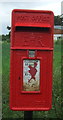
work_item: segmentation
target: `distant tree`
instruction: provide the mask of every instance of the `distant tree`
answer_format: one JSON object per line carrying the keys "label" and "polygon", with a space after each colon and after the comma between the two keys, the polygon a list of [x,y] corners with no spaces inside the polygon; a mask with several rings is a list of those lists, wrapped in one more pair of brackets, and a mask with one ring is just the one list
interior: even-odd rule
{"label": "distant tree", "polygon": [[6,41],[6,35],[3,34],[2,37],[2,41]]}
{"label": "distant tree", "polygon": [[12,28],[8,26],[7,25],[7,29],[10,30]]}
{"label": "distant tree", "polygon": [[54,25],[61,25],[61,19],[59,15],[58,16],[54,16]]}
{"label": "distant tree", "polygon": [[[11,27],[7,26],[7,29],[10,30],[11,30]],[[9,39],[10,37],[10,32],[12,31],[9,31]]]}

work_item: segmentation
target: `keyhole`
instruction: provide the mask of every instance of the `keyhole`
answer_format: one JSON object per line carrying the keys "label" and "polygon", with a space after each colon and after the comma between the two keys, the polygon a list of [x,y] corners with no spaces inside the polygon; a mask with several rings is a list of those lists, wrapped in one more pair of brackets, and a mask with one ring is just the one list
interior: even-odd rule
{"label": "keyhole", "polygon": [[20,76],[18,78],[20,81]]}

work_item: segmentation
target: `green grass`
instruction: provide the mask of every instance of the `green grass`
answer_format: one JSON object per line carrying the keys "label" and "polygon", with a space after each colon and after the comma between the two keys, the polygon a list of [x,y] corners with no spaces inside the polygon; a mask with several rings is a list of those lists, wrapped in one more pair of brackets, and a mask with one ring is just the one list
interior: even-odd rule
{"label": "green grass", "polygon": [[[59,44],[55,44],[54,47],[54,55],[53,70],[53,98],[52,109],[49,111],[34,111],[33,113],[33,117],[36,118],[61,118],[62,113],[61,108],[61,102],[62,98],[61,97],[61,45]],[[10,63],[10,43],[3,42],[2,45],[2,49],[3,47],[2,51],[3,55],[2,56],[2,63],[3,61],[2,68],[2,96],[3,94],[2,105],[3,109],[2,110],[2,117],[5,118],[9,118],[7,119],[14,118],[23,118],[24,114],[24,112],[22,111],[11,111],[9,108],[9,73],[10,67],[9,69]]]}

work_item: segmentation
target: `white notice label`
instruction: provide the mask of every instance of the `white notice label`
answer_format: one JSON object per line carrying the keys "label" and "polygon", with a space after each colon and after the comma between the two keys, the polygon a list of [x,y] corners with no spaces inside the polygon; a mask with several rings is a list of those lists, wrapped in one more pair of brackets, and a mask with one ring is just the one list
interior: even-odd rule
{"label": "white notice label", "polygon": [[40,60],[35,60],[25,59],[27,60],[23,60],[23,90],[26,91],[39,91],[40,89],[39,90],[40,86]]}

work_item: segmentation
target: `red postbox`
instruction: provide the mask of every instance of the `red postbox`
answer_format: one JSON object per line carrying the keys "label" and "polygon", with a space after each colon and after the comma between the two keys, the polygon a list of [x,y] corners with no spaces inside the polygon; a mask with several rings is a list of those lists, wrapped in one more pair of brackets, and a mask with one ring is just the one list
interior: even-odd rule
{"label": "red postbox", "polygon": [[49,11],[35,10],[19,10],[15,9],[17,10],[13,10],[12,14],[12,18],[11,35],[11,45],[10,49],[11,49],[10,75],[10,108],[13,110],[21,110],[25,111],[30,110],[50,110],[52,105],[52,72],[53,54],[53,33],[54,17],[53,12]]}

